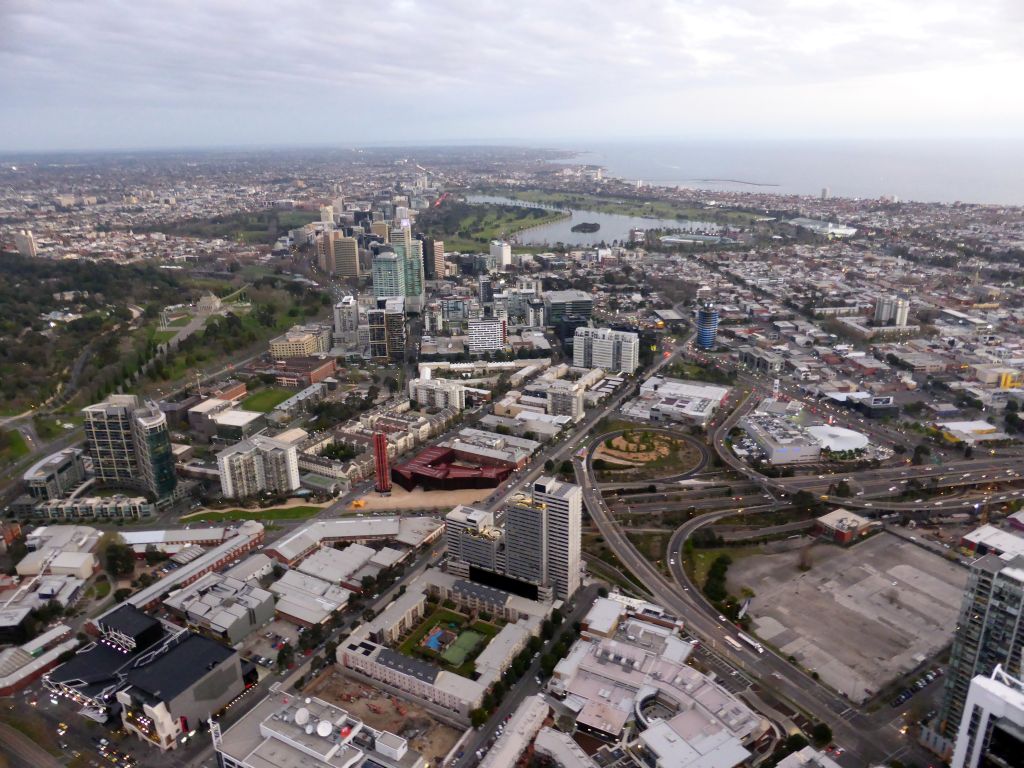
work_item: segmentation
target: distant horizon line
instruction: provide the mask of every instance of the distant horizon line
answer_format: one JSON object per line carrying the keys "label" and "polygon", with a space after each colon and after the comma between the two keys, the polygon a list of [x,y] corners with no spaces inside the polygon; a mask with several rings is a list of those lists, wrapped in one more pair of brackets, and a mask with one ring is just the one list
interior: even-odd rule
{"label": "distant horizon line", "polygon": [[478,139],[471,138],[420,142],[399,140],[338,143],[321,142],[157,145],[118,147],[27,149],[0,149],[0,157],[17,157],[59,155],[117,155],[141,153],[230,152],[316,150],[353,151],[369,149],[446,149],[471,148],[526,148],[541,151],[573,152],[579,154],[589,151],[588,146],[719,144],[783,145],[866,144],[943,144],[970,143],[979,141],[1024,144],[1024,136],[989,136],[979,135],[958,137],[910,137],[906,136],[874,137],[803,137],[799,136],[762,138],[709,136],[680,138],[676,137],[598,138],[587,139],[573,138],[538,140],[509,137]]}

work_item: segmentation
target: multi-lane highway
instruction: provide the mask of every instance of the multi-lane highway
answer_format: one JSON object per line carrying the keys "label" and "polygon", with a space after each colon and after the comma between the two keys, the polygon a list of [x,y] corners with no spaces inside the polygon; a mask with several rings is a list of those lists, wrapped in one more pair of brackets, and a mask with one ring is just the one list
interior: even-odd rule
{"label": "multi-lane highway", "polygon": [[[628,570],[647,586],[655,600],[682,618],[689,632],[715,647],[719,654],[760,683],[764,690],[795,704],[819,720],[829,723],[836,738],[848,749],[840,763],[860,766],[887,761],[904,750],[906,745],[898,733],[876,728],[870,720],[859,713],[846,698],[822,686],[798,668],[769,651],[759,654],[753,651],[733,652],[720,642],[725,633],[735,634],[734,628],[721,620],[690,590],[677,588],[639,553],[611,517],[600,492],[594,484],[588,459],[602,438],[590,439],[586,458],[574,458],[574,465],[588,511],[607,543]],[[717,514],[734,514],[734,510]]]}

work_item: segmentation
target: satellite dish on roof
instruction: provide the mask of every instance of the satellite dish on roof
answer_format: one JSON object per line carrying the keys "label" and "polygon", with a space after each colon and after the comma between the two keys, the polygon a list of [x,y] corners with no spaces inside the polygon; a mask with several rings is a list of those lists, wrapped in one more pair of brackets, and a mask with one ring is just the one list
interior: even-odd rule
{"label": "satellite dish on roof", "polygon": [[295,714],[295,721],[298,725],[302,726],[308,724],[310,715],[309,710],[304,707],[300,707]]}
{"label": "satellite dish on roof", "polygon": [[307,723],[304,730],[307,736],[308,735],[312,735],[314,731],[314,727],[312,723]]}
{"label": "satellite dish on roof", "polygon": [[317,735],[323,738],[329,737],[333,731],[333,727],[331,723],[326,720],[320,720],[317,725],[316,730]]}

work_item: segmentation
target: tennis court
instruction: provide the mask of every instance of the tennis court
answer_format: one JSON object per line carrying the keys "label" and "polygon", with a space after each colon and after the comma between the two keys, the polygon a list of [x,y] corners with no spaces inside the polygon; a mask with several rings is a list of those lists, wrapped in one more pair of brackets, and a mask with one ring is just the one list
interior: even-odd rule
{"label": "tennis court", "polygon": [[441,655],[444,660],[455,667],[461,666],[477,647],[483,638],[483,635],[471,630],[461,632],[459,636]]}

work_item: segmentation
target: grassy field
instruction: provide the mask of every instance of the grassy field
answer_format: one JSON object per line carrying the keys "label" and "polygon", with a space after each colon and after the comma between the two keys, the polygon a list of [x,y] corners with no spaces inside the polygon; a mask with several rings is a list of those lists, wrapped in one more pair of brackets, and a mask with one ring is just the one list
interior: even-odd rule
{"label": "grassy field", "polygon": [[262,510],[253,510],[233,509],[222,512],[206,510],[183,516],[181,520],[191,523],[200,522],[221,522],[245,520],[291,520],[307,518],[321,511],[321,507],[307,506],[296,506],[285,508],[274,508]]}
{"label": "grassy field", "polygon": [[285,389],[272,387],[257,392],[249,396],[243,401],[242,405],[244,409],[266,413],[274,409],[277,405],[286,400],[295,393]]}
{"label": "grassy field", "polygon": [[286,211],[267,210],[247,213],[242,212],[208,219],[198,219],[160,226],[160,231],[170,234],[206,238],[220,238],[249,243],[264,243],[271,244],[290,229],[297,228],[307,223],[319,220],[319,211],[306,211],[298,210]]}
{"label": "grassy field", "polygon": [[477,252],[486,251],[490,240],[506,238],[522,230],[566,218],[568,214],[544,210],[486,203],[478,204],[459,203],[455,206],[426,213],[420,221],[425,231],[434,236],[444,240],[446,250]]}
{"label": "grassy field", "polygon": [[498,189],[490,191],[514,199],[567,207],[577,210],[588,210],[604,213],[644,217],[715,222],[747,225],[757,218],[757,214],[740,211],[687,206],[666,201],[653,201],[612,198],[594,195],[559,192],[549,192],[541,190],[504,190]]}
{"label": "grassy field", "polygon": [[[680,473],[691,470],[700,462],[701,453],[687,441],[675,439],[667,435],[639,430],[634,430],[612,440],[611,446],[604,443],[595,455],[597,459],[608,459],[605,468],[597,473],[601,480],[624,479],[639,480]],[[632,466],[616,463],[615,459],[633,462]]]}
{"label": "grassy field", "polygon": [[707,579],[708,572],[713,562],[719,555],[726,554],[730,556],[734,562],[742,558],[762,553],[764,548],[758,546],[749,546],[745,547],[727,547],[711,549],[695,549],[692,556],[687,558],[684,564],[689,575],[698,586],[702,587]]}
{"label": "grassy field", "polygon": [[21,432],[16,429],[9,429],[4,431],[0,432],[0,462],[14,462],[26,456],[29,452],[29,448]]}
{"label": "grassy field", "polygon": [[173,327],[183,327],[189,324],[191,319],[189,315],[185,315],[174,319],[168,322],[167,325]]}

